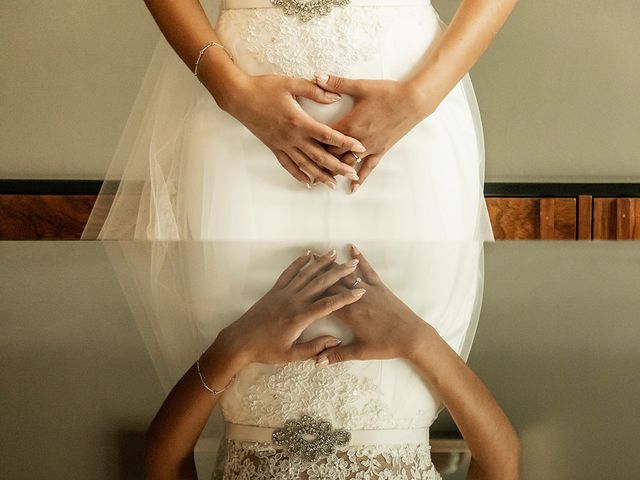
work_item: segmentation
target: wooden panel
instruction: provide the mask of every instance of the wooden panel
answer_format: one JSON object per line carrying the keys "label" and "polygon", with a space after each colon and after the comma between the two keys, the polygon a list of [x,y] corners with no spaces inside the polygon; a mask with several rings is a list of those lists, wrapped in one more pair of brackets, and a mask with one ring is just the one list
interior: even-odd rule
{"label": "wooden panel", "polygon": [[577,239],[577,225],[576,198],[496,197],[487,197],[486,201],[496,240],[567,239]]}
{"label": "wooden panel", "polygon": [[578,240],[592,240],[592,228],[593,216],[592,212],[593,206],[593,199],[591,195],[580,195],[578,198]]}
{"label": "wooden panel", "polygon": [[640,198],[628,197],[620,198],[598,198],[594,199],[593,215],[593,238],[597,240],[640,240]]}
{"label": "wooden panel", "polygon": [[91,195],[0,195],[0,240],[68,240],[79,239],[90,213],[96,197]]}
{"label": "wooden panel", "polygon": [[[599,198],[592,200],[589,195],[578,198],[492,197],[488,196],[486,200],[496,239],[585,239],[592,238],[609,239],[640,238],[640,198]],[[0,195],[0,239],[24,240],[41,239],[79,239],[95,199],[95,195]]]}

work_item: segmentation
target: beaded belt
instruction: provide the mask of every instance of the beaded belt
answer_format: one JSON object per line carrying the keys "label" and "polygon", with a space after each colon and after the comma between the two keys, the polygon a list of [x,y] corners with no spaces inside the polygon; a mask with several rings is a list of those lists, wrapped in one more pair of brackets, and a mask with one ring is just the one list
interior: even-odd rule
{"label": "beaded belt", "polygon": [[280,7],[286,15],[297,15],[303,23],[314,17],[328,15],[332,8],[339,6],[343,7],[347,5],[356,6],[388,6],[411,5],[430,5],[430,0],[305,0],[221,0],[221,9],[261,8]]}
{"label": "beaded belt", "polygon": [[284,426],[279,428],[270,428],[226,422],[226,439],[239,441],[271,443],[285,447],[291,455],[298,456],[311,461],[334,453],[337,446],[370,445],[429,444],[429,432],[428,428],[363,430],[350,430],[334,429],[328,421],[307,415],[303,415],[299,420],[287,420]]}

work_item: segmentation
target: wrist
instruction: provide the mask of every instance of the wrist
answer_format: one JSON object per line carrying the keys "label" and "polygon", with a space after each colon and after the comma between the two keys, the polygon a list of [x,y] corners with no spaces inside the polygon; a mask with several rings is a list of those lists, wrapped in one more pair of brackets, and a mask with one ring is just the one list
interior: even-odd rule
{"label": "wrist", "polygon": [[224,388],[238,372],[246,365],[251,362],[244,351],[236,345],[231,333],[227,327],[220,332],[214,341],[200,357],[200,362],[203,373],[217,388]]}
{"label": "wrist", "polygon": [[440,102],[437,100],[432,88],[426,83],[416,76],[414,76],[402,81],[405,94],[414,110],[419,115],[420,119],[424,119],[431,115],[437,108]]}
{"label": "wrist", "polygon": [[206,53],[209,57],[204,59],[199,67],[198,78],[212,96],[219,107],[226,112],[230,112],[232,106],[237,98],[241,96],[243,87],[250,76],[238,67],[230,58],[224,50],[216,49],[210,52],[211,48]]}
{"label": "wrist", "polygon": [[429,355],[432,351],[435,344],[440,337],[435,328],[428,323],[420,319],[420,323],[416,330],[416,332],[412,335],[404,355],[405,358],[415,364],[419,363],[423,360],[425,355]]}

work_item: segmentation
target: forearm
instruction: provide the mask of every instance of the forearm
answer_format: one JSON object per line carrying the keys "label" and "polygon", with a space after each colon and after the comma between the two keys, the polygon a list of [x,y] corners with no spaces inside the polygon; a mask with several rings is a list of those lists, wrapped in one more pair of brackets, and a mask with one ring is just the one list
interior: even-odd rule
{"label": "forearm", "polygon": [[410,359],[420,372],[424,380],[439,394],[459,429],[472,454],[474,466],[471,478],[498,478],[506,480],[518,479],[520,444],[517,434],[506,416],[484,384],[465,363],[462,359],[438,334],[432,327],[427,325]]}
{"label": "forearm", "polygon": [[432,112],[472,67],[486,50],[506,21],[518,0],[463,0],[447,29],[433,43],[415,72],[407,81],[410,86],[421,92],[425,102],[425,114]]}
{"label": "forearm", "polygon": [[[192,366],[172,389],[152,422],[147,434],[145,453],[145,461],[146,479],[163,479],[194,478],[193,449],[208,419],[222,394],[215,395],[204,388],[197,373],[195,366]],[[200,363],[201,371],[207,384],[216,390],[228,384],[241,367],[238,361],[230,358],[214,343],[203,355]]]}
{"label": "forearm", "polygon": [[[146,5],[167,41],[189,69],[193,72],[200,51],[210,40],[222,45],[199,0],[145,0]],[[222,48],[211,46],[203,55],[198,67],[198,78],[209,91],[217,102],[223,106],[228,87],[246,75],[234,63],[226,52]]]}

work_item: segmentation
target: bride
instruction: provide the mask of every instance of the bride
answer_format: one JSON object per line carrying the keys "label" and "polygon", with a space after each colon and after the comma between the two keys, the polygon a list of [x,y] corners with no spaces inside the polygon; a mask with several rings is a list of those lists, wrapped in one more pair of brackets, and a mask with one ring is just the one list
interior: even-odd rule
{"label": "bride", "polygon": [[[191,0],[179,1],[145,0],[162,34],[82,238],[123,238],[243,240],[343,238],[348,239],[494,239],[483,196],[484,152],[482,125],[468,71],[486,49],[515,5],[515,0],[464,0],[447,28],[428,0],[278,0]],[[213,26],[208,19],[218,17]]]}

